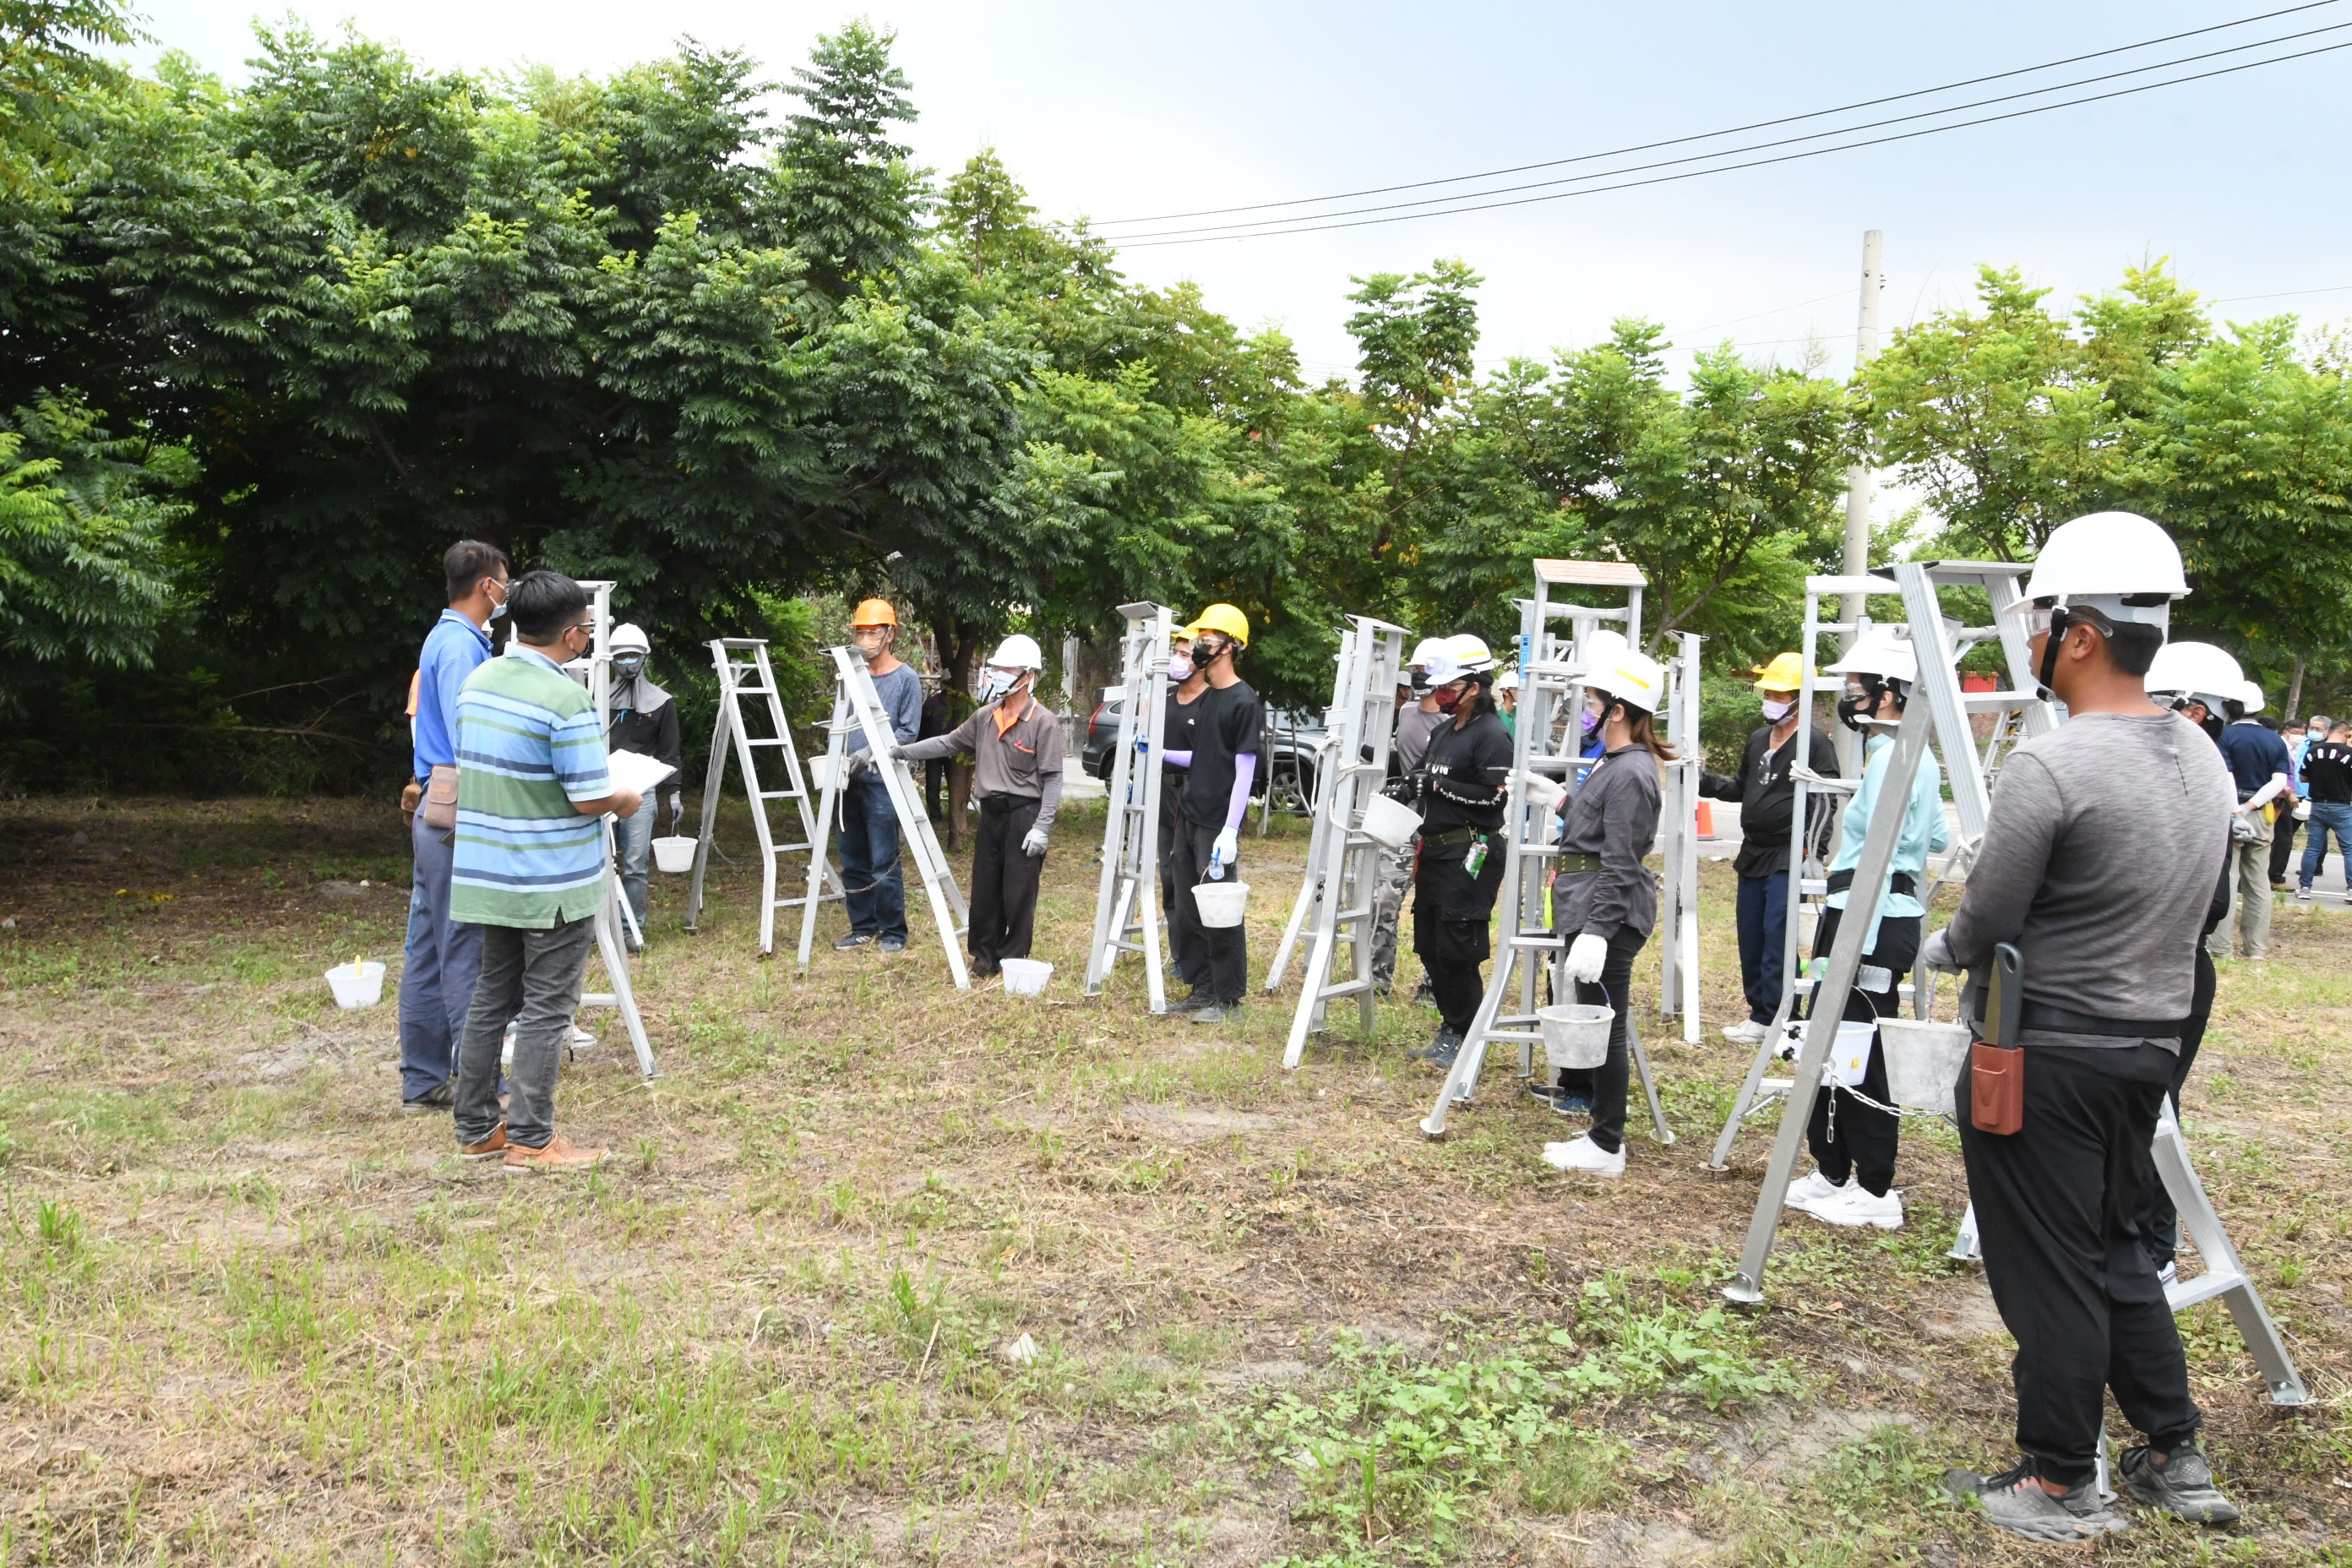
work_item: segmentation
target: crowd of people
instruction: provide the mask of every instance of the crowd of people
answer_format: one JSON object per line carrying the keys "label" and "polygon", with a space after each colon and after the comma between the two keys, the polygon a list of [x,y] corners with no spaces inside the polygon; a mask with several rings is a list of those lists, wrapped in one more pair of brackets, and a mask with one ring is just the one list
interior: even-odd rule
{"label": "crowd of people", "polygon": [[[1752,1047],[1799,1006],[1784,996],[1791,847],[1802,835],[1827,873],[1812,953],[1824,958],[1849,921],[1867,920],[1842,1020],[1875,1027],[1921,968],[1966,973],[1961,1014],[1982,1038],[1995,961],[2014,965],[2021,1001],[2003,1047],[2025,1065],[1961,1069],[1953,1098],[1989,1284],[2017,1345],[2018,1463],[1946,1479],[1998,1526],[2040,1541],[2082,1540],[2122,1526],[2093,1486],[2106,1391],[2147,1440],[2123,1452],[2116,1474],[2142,1501],[2204,1523],[2235,1519],[2198,1446],[2199,1414],[2167,1295],[2178,1226],[2149,1153],[2160,1109],[2182,1091],[2214,1002],[2218,959],[2263,960],[2294,833],[2306,830],[2298,898],[2352,826],[2352,725],[2318,716],[2288,731],[2263,719],[2264,697],[2223,649],[2167,637],[2171,605],[2188,593],[2177,548],[2154,522],[2102,512],[2053,532],[2019,603],[2037,682],[2067,718],[2007,754],[1953,919],[1929,934],[1921,887],[1950,840],[1933,756],[1898,780],[1893,736],[1919,684],[1918,650],[1899,627],[1873,629],[1832,664],[1838,721],[1860,734],[1861,776],[1842,811],[1797,821],[1795,773],[1836,776],[1839,749],[1797,704],[1807,676],[1794,653],[1752,671],[1760,717],[1735,774],[1700,773],[1701,792],[1743,808],[1736,904],[1745,1016],[1722,1033]],[[415,777],[406,793],[415,869],[400,1010],[404,1103],[450,1114],[460,1153],[524,1170],[584,1170],[603,1156],[556,1133],[553,1093],[613,858],[638,930],[646,913],[645,854],[656,808],[612,781],[611,749],[679,763],[677,704],[649,675],[650,642],[634,627],[614,628],[607,710],[572,673],[597,631],[581,585],[549,570],[515,575],[497,548],[467,540],[446,554],[448,605],[422,646],[414,705]],[[1597,1068],[1537,1076],[1535,1093],[1586,1128],[1542,1152],[1557,1168],[1608,1181],[1624,1173],[1632,971],[1658,919],[1653,850],[1671,748],[1657,731],[1666,672],[1620,636],[1595,633],[1578,650],[1585,704],[1568,740],[1583,776],[1558,795],[1546,888],[1558,994],[1610,1010],[1607,1054]],[[1387,994],[1406,895],[1436,1034],[1415,1056],[1447,1068],[1466,1047],[1482,998],[1515,795],[1516,678],[1478,637],[1424,638],[1398,687],[1385,794],[1416,812],[1418,835],[1379,860],[1370,890],[1374,981]],[[1007,637],[987,659],[978,706],[960,725],[925,724],[922,684],[897,651],[897,613],[880,598],[858,605],[852,632],[889,725],[894,764],[971,759],[979,820],[968,941],[980,974],[1027,954],[1063,780],[1061,721],[1035,697],[1042,651],[1026,635]],[[1252,628],[1240,609],[1214,604],[1175,636],[1160,752],[1163,884],[1180,1016],[1215,1025],[1241,1009],[1249,969],[1244,926],[1204,917],[1196,890],[1240,876],[1239,832],[1261,764],[1261,702],[1240,672]],[[1790,1205],[1833,1225],[1900,1227],[1899,1127],[1877,1041],[1815,1095],[1806,1132],[1816,1167],[1789,1190]],[[907,944],[897,809],[862,739],[851,747],[838,808],[848,927],[836,950]],[[1904,792],[1892,861],[1876,888],[1855,887],[1871,825],[1888,789]],[[492,658],[491,626],[504,617],[514,632],[506,658]],[[684,812],[675,772],[664,782],[673,829]]]}

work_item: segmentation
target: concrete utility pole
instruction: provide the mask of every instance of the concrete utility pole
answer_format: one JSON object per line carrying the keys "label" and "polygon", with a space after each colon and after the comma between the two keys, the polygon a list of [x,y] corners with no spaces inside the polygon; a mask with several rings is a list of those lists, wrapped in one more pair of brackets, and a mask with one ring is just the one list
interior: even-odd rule
{"label": "concrete utility pole", "polygon": [[[1855,367],[1856,371],[1878,351],[1881,293],[1884,286],[1882,260],[1883,230],[1871,229],[1864,237]],[[1843,571],[1851,576],[1867,572],[1874,475],[1867,463],[1856,463],[1849,468]],[[1864,614],[1864,599],[1851,595],[1843,601],[1842,618],[1850,623]]]}

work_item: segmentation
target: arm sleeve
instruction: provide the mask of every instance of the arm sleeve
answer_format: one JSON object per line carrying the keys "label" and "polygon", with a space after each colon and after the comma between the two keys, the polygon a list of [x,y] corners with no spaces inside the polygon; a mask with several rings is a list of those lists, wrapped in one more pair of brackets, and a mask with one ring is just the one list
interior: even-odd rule
{"label": "arm sleeve", "polygon": [[1040,781],[1040,810],[1035,825],[1049,831],[1056,816],[1065,781],[1065,747],[1062,721],[1059,715],[1047,711],[1036,754]]}
{"label": "arm sleeve", "polygon": [[2063,814],[2063,798],[2045,765],[2030,754],[2012,754],[2003,768],[1990,802],[1986,831],[1969,871],[1962,900],[1947,929],[1947,944],[1955,962],[1970,970],[1980,969],[1990,958],[1994,944],[2018,940],[2032,900],[2042,882]]}
{"label": "arm sleeve", "polygon": [[1180,751],[1162,752],[1161,758],[1163,763],[1169,766],[1189,769],[1192,762],[1192,752],[1191,748]]}
{"label": "arm sleeve", "polygon": [[1234,758],[1234,780],[1229,801],[1225,826],[1228,830],[1237,831],[1246,813],[1258,758],[1255,752],[1242,753]]}
{"label": "arm sleeve", "polygon": [[570,799],[575,803],[602,799],[614,793],[600,716],[591,708],[585,708],[557,724],[550,733],[552,772]]}

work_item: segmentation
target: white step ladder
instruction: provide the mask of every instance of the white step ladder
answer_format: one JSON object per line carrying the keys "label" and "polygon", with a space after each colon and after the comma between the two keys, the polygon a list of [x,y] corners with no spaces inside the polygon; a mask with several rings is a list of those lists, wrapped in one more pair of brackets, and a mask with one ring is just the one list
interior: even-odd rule
{"label": "white step ladder", "polygon": [[1665,735],[1678,755],[1665,765],[1662,804],[1663,848],[1657,931],[1661,941],[1660,1016],[1664,1022],[1679,1022],[1684,1044],[1697,1045],[1700,1030],[1697,890],[1698,871],[1697,808],[1704,756],[1700,730],[1702,636],[1681,632],[1673,637],[1673,656],[1665,661],[1666,696],[1659,716]]}
{"label": "white step ladder", "polygon": [[[1342,675],[1335,674],[1335,706],[1324,711],[1325,738],[1318,745],[1310,805],[1310,836],[1303,879],[1289,918],[1264,980],[1264,989],[1270,994],[1280,989],[1319,898],[1324,847],[1330,819],[1328,803],[1332,784],[1332,762],[1338,752],[1331,737],[1339,726],[1337,699]],[[1335,668],[1342,672],[1352,654],[1354,631],[1344,627]]]}
{"label": "white step ladder", "polygon": [[[1360,830],[1362,816],[1385,782],[1395,715],[1395,691],[1411,635],[1405,628],[1358,615],[1345,634],[1327,731],[1329,740],[1317,783],[1318,807],[1307,869],[1288,929],[1297,931],[1306,910],[1313,909],[1313,935],[1283,1059],[1286,1070],[1299,1067],[1308,1035],[1322,1027],[1328,1002],[1351,995],[1358,999],[1361,1034],[1368,1039],[1375,1028],[1376,1007],[1371,970],[1375,889],[1383,847]],[[1338,946],[1344,941],[1351,948],[1348,979],[1334,980]],[[1290,942],[1288,934],[1268,987],[1277,984]]]}
{"label": "white step ladder", "polygon": [[1099,995],[1122,951],[1141,955],[1151,1014],[1164,1014],[1167,1003],[1163,965],[1164,920],[1159,902],[1160,829],[1164,768],[1162,754],[1173,622],[1171,610],[1155,604],[1140,601],[1118,606],[1128,624],[1122,641],[1122,695],[1111,765],[1097,910],[1083,994]]}
{"label": "white step ladder", "polygon": [[[1534,1076],[1534,1050],[1541,1039],[1536,1015],[1540,971],[1565,956],[1566,941],[1550,931],[1546,896],[1557,847],[1559,820],[1549,809],[1530,801],[1521,780],[1531,774],[1559,781],[1573,791],[1588,766],[1580,757],[1584,663],[1580,652],[1604,623],[1612,623],[1631,645],[1639,645],[1644,575],[1627,563],[1534,560],[1535,598],[1517,602],[1522,616],[1518,648],[1521,686],[1515,728],[1513,792],[1505,811],[1506,874],[1496,906],[1504,926],[1494,973],[1434,1106],[1419,1126],[1431,1138],[1444,1137],[1449,1105],[1470,1103],[1488,1045],[1505,1041],[1519,1046],[1521,1079]],[[1626,1012],[1630,1061],[1644,1089],[1658,1143],[1673,1143],[1632,1012]],[[1601,590],[1622,595],[1617,606],[1553,601],[1553,590]],[[1552,626],[1559,620],[1570,622],[1570,635],[1562,637]],[[1503,1010],[1516,992],[1516,1012]]]}
{"label": "white step ladder", "polygon": [[[717,638],[709,643],[719,685],[719,706],[710,746],[685,926],[694,931],[703,905],[707,868],[714,845],[714,830],[730,750],[749,796],[762,869],[759,951],[763,957],[772,953],[776,910],[802,905],[806,895],[779,898],[781,856],[815,852],[816,827],[805,779],[777,686],[766,638]],[[800,830],[796,842],[779,842],[768,815],[770,801],[793,801]],[[786,787],[764,789],[759,752],[772,750],[781,757]],[[843,896],[839,877],[828,863],[824,866],[822,899],[837,900]],[[754,725],[743,704],[764,702],[765,725]]]}
{"label": "white step ladder", "polygon": [[[1921,673],[1896,733],[1895,751],[1873,815],[1852,886],[1854,890],[1819,985],[1791,1078],[1780,1090],[1781,1119],[1737,1277],[1724,1290],[1734,1302],[1761,1303],[1763,1278],[1812,1106],[1875,912],[1876,890],[1888,875],[1908,804],[1911,783],[1927,754],[1931,731],[1939,739],[1964,838],[1955,860],[1980,843],[1990,807],[1990,780],[2009,748],[2059,723],[2063,710],[2039,697],[2021,616],[2002,613],[2021,596],[2018,581],[2028,566],[1987,563],[1908,563],[1895,565],[1894,589],[1903,596]],[[2215,1297],[2223,1300],[2257,1365],[2274,1405],[2300,1405],[2308,1396],[2290,1353],[2192,1168],[2169,1100],[2158,1118],[2151,1155],[2185,1231],[2207,1264],[2207,1273],[2166,1288],[2175,1312]],[[2011,685],[1997,692],[1969,694],[1960,689],[1957,660],[1969,647],[1996,638],[2002,645]],[[1884,596],[1890,590],[1884,577],[1809,579],[1807,654],[1816,631],[1844,628],[1814,623],[1821,597],[1853,593]],[[1954,632],[1943,615],[1938,590],[1976,588],[1988,595],[1994,624]],[[1953,1257],[1973,1257],[1975,1228],[1972,1205],[1961,1222]],[[1717,1148],[1715,1167],[1720,1169],[1747,1109],[1737,1107]],[[1991,733],[1980,746],[1969,721],[1979,711],[1996,715]],[[1772,1046],[1769,1037],[1742,1095],[1748,1098]],[[1795,888],[1792,880],[1790,945],[1796,941]]]}
{"label": "white step ladder", "polygon": [[850,646],[828,649],[836,672],[836,696],[828,729],[829,741],[806,897],[801,900],[803,918],[798,948],[798,967],[805,973],[812,956],[821,871],[828,871],[826,849],[847,775],[850,736],[861,736],[883,783],[898,823],[903,850],[911,851],[958,989],[970,990],[971,977],[961,940],[969,925],[968,907],[930,824],[908,763],[891,758],[890,750],[899,742],[881,705],[863,651]]}

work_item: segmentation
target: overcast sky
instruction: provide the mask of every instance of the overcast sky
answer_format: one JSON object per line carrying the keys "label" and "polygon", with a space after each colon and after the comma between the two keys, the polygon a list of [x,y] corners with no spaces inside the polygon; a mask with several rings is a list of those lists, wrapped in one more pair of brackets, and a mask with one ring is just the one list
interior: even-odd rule
{"label": "overcast sky", "polygon": [[[591,73],[663,53],[679,34],[749,51],[782,79],[819,33],[861,13],[893,29],[922,118],[908,134],[924,162],[945,172],[992,143],[1045,216],[1111,219],[1318,195],[1603,151],[1924,88],[2274,10],[2288,0],[1906,5],[1785,0],[1774,5],[1244,4],[1201,0],[1180,5],[877,0],[871,7],[782,0],[301,0],[292,10],[324,29],[349,21],[432,65],[499,68],[530,60]],[[1851,363],[1862,231],[1885,230],[1889,326],[1963,300],[1978,262],[2017,266],[2063,298],[2116,282],[2125,267],[2161,254],[2210,299],[2352,286],[2342,165],[2352,107],[2352,49],[2101,104],[1771,167],[1473,215],[1281,237],[1126,251],[1129,275],[1156,284],[1190,278],[1244,327],[1281,323],[1314,374],[1349,370],[1348,278],[1458,255],[1482,272],[1483,362],[1591,342],[1621,313],[1660,319],[1682,345],[1734,337],[1756,355],[1801,359],[1814,341],[1835,370]],[[150,31],[232,79],[252,52],[249,0],[151,0]],[[2168,47],[2178,55],[2352,21],[2349,3]],[[2290,309],[2316,322],[2352,313],[2352,288],[2221,306],[2238,320]],[[2140,54],[2077,67],[2029,86],[2150,61]],[[2350,30],[2273,51],[2352,40]]]}

